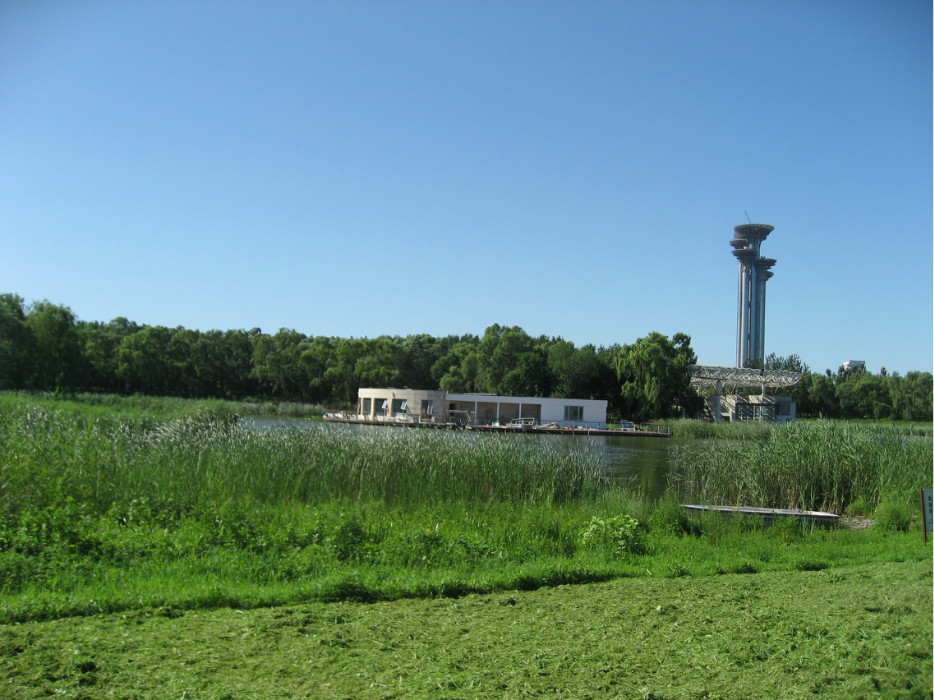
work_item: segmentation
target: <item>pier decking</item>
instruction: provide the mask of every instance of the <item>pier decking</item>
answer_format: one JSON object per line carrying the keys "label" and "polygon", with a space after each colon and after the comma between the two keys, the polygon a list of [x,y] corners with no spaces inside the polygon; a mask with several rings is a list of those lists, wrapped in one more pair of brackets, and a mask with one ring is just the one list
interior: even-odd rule
{"label": "pier decking", "polygon": [[564,427],[554,424],[538,424],[524,423],[517,425],[488,425],[452,422],[435,422],[415,419],[413,416],[408,419],[392,419],[374,420],[350,413],[340,412],[326,414],[322,419],[328,422],[386,427],[397,427],[460,430],[490,433],[571,435],[588,436],[639,437],[671,437],[670,426],[651,424],[642,424],[629,429],[618,429],[595,426],[570,426]]}

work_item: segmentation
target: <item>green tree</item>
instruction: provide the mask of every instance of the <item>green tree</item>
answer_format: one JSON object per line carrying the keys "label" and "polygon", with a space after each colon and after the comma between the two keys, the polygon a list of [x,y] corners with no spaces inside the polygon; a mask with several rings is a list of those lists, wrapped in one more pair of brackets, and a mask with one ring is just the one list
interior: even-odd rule
{"label": "green tree", "polygon": [[307,347],[307,337],[292,329],[282,328],[273,336],[260,333],[253,338],[253,378],[256,382],[261,393],[266,396],[294,399],[307,399],[310,389],[310,382],[301,359],[302,354]]}
{"label": "green tree", "polygon": [[244,398],[258,393],[258,386],[252,377],[253,339],[261,334],[258,328],[248,330],[230,330],[223,332],[222,336],[217,332],[213,331],[205,338],[205,342],[216,343],[220,348],[209,354],[214,358],[218,386],[223,397],[230,398]]}
{"label": "green tree", "polygon": [[353,399],[356,400],[356,389],[362,386],[373,387],[394,387],[406,385],[402,380],[403,374],[402,367],[402,351],[399,339],[386,336],[382,336],[372,340],[364,339],[359,342],[360,354],[356,359],[353,368]]}
{"label": "green tree", "polygon": [[428,389],[437,388],[437,382],[432,375],[432,368],[446,350],[444,341],[425,334],[407,336],[399,341],[399,368],[401,373],[399,380],[401,384],[413,388]]}
{"label": "green tree", "polygon": [[32,339],[26,326],[26,316],[22,298],[13,294],[1,294],[0,299],[0,389],[22,389],[26,387],[27,365],[32,349]]}
{"label": "green tree", "polygon": [[593,398],[604,393],[605,388],[601,377],[604,366],[593,345],[586,345],[578,349],[570,342],[558,338],[547,348],[547,364],[551,379],[551,394],[556,397],[579,398]]}
{"label": "green tree", "polygon": [[324,404],[335,402],[336,398],[333,393],[333,377],[328,376],[328,371],[331,366],[336,363],[336,354],[340,339],[321,336],[316,336],[304,344],[300,359],[303,370],[308,382],[309,400],[315,403]]}
{"label": "green tree", "polygon": [[616,353],[616,367],[622,399],[624,414],[636,420],[671,417],[689,409],[684,405],[689,402],[691,411],[695,410],[698,403],[697,395],[691,386],[687,366],[697,361],[690,347],[690,337],[680,333],[675,335],[673,340],[658,332],[653,332],[648,337],[638,339],[633,345],[623,345]]}
{"label": "green tree", "polygon": [[117,351],[117,376],[123,381],[125,393],[139,393],[151,395],[173,395],[178,389],[178,368],[169,355],[169,346],[175,332],[163,326],[145,326],[137,332],[124,337]]}
{"label": "green tree", "polygon": [[42,301],[31,305],[26,316],[25,326],[31,337],[32,354],[30,387],[38,389],[75,388],[81,385],[84,377],[83,357],[80,338],[76,326],[75,316],[69,308],[53,304],[47,301]]}
{"label": "green tree", "polygon": [[894,418],[915,421],[932,421],[932,387],[934,387],[934,378],[930,372],[908,372],[903,378],[896,374],[886,377],[886,381],[891,399]]}
{"label": "green tree", "polygon": [[864,369],[854,369],[839,373],[835,384],[836,396],[839,403],[841,418],[886,418],[892,416],[892,409],[889,395],[881,376],[872,374]]}
{"label": "green tree", "polygon": [[334,356],[334,362],[326,369],[325,378],[332,387],[332,396],[335,402],[345,406],[352,406],[356,404],[357,398],[357,391],[361,385],[357,373],[357,364],[360,359],[366,357],[368,353],[368,349],[366,340],[350,338],[352,339],[342,339],[338,342]]}
{"label": "green tree", "polygon": [[477,348],[479,340],[475,338],[474,342],[466,341],[459,341],[452,345],[432,366],[431,373],[437,387],[445,391],[457,393],[465,393],[478,391],[479,354]]}
{"label": "green tree", "polygon": [[764,369],[769,370],[791,371],[801,373],[805,373],[810,372],[807,364],[803,362],[799,355],[793,354],[786,356],[778,356],[773,352],[768,355],[764,364]]}
{"label": "green tree", "polygon": [[83,351],[87,368],[86,388],[91,390],[118,393],[124,390],[124,384],[117,374],[118,364],[118,350],[124,338],[138,331],[140,327],[123,317],[118,317],[105,324],[98,322],[78,323],[78,332],[82,339]]}
{"label": "green tree", "polygon": [[478,346],[478,368],[477,383],[481,391],[506,395],[549,395],[546,351],[546,341],[542,337],[537,343],[520,326],[506,327],[495,324],[487,328]]}

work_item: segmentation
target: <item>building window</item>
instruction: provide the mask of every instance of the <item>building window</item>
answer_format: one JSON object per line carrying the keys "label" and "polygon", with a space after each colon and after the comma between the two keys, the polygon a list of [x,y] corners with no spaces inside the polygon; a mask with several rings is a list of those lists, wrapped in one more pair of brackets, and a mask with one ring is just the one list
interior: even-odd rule
{"label": "building window", "polygon": [[583,420],[583,406],[564,406],[564,419],[568,421],[579,421]]}
{"label": "building window", "polygon": [[422,400],[422,406],[421,411],[423,415],[427,416],[431,416],[433,412],[433,400]]}

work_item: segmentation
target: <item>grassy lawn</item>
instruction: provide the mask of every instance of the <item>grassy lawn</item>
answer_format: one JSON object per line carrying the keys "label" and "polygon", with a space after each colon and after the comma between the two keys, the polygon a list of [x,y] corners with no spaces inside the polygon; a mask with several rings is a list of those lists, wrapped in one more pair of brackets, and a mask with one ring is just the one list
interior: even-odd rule
{"label": "grassy lawn", "polygon": [[0,693],[6,697],[237,698],[274,697],[357,698],[565,697],[570,698],[931,697],[932,578],[930,560],[832,569],[669,579],[643,578],[448,599],[426,599],[373,603],[312,603],[241,611],[228,608],[182,612],[167,608],[0,626]]}

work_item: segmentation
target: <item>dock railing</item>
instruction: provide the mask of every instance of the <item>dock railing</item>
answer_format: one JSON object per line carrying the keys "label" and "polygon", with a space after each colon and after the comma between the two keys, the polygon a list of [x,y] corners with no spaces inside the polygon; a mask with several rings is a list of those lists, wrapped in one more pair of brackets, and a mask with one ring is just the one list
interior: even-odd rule
{"label": "dock railing", "polygon": [[355,411],[330,411],[324,415],[324,420],[372,424],[397,425],[413,425],[435,427],[483,428],[501,430],[514,430],[565,431],[572,433],[584,433],[592,431],[599,431],[603,434],[616,433],[633,436],[642,433],[655,436],[671,436],[671,426],[667,424],[644,423],[636,424],[629,421],[587,422],[570,422],[558,421],[545,423],[533,418],[521,418],[491,426],[475,423],[475,416],[465,411],[451,411],[445,416],[446,420],[440,422],[434,421],[431,417],[400,412],[390,416],[378,414],[374,416],[360,414]]}

